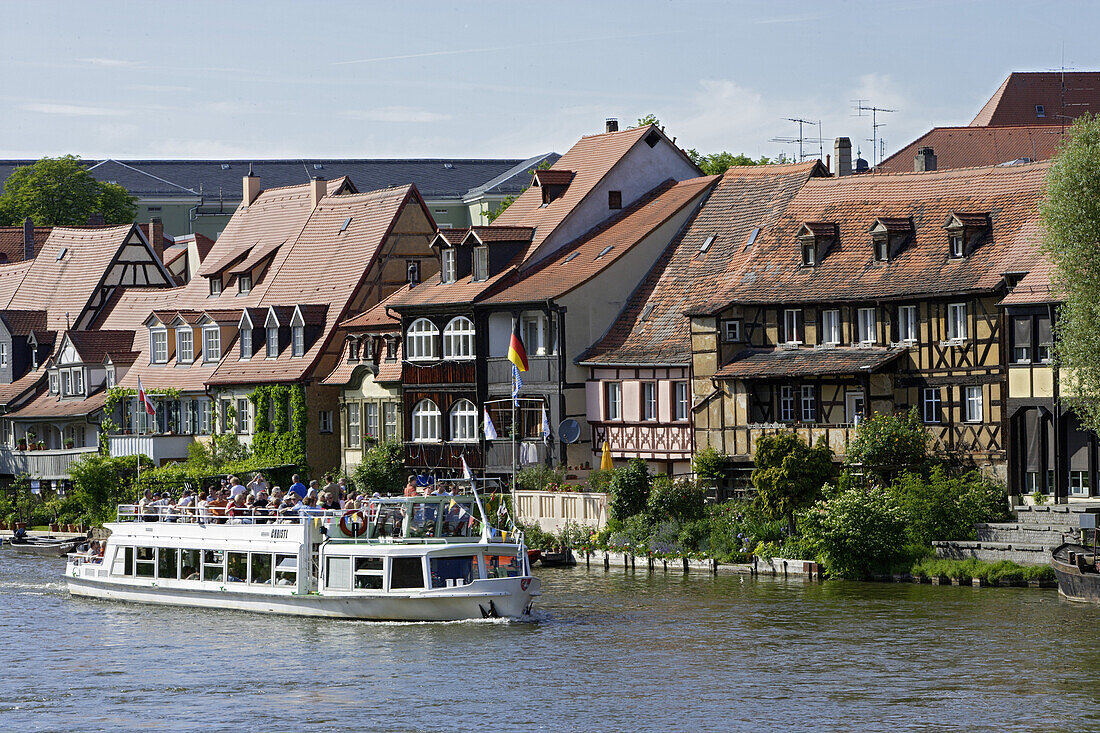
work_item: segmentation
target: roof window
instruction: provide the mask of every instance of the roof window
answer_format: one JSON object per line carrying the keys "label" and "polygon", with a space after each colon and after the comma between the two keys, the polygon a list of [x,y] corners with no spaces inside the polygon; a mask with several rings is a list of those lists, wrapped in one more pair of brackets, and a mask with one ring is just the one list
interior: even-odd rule
{"label": "roof window", "polygon": [[618,190],[608,190],[608,206],[609,210],[616,210],[622,208],[622,192]]}
{"label": "roof window", "polygon": [[562,264],[566,264],[574,259],[579,255],[579,251],[575,251],[563,260]]}
{"label": "roof window", "polygon": [[67,253],[67,247],[62,247],[58,253],[56,257],[56,261],[61,261]]}
{"label": "roof window", "polygon": [[598,260],[608,253],[613,249],[614,245],[609,245],[603,249],[594,259]]}
{"label": "roof window", "polygon": [[222,164],[221,165],[221,169],[224,170],[229,170],[232,166],[228,163],[224,163]]}
{"label": "roof window", "polygon": [[745,246],[746,249],[750,247],[754,244],[758,237],[761,231],[761,227],[755,227],[750,233]]}
{"label": "roof window", "polygon": [[346,231],[352,220],[352,217],[347,217],[340,228],[340,232]]}
{"label": "roof window", "polygon": [[714,235],[708,235],[700,247],[699,253],[703,253],[707,252],[717,237]]}
{"label": "roof window", "polygon": [[655,307],[651,304],[646,305],[641,314],[640,319],[643,322],[647,322],[654,308]]}
{"label": "roof window", "polygon": [[449,170],[454,168],[454,167],[453,163],[449,162],[445,162],[443,165],[444,168]]}
{"label": "roof window", "polygon": [[324,167],[322,163],[314,163],[313,166],[314,170],[322,170]]}
{"label": "roof window", "polygon": [[830,222],[804,222],[796,235],[800,243],[801,261],[801,267],[816,267],[826,255],[838,238],[838,228],[836,223]]}
{"label": "roof window", "polygon": [[1045,118],[1045,110],[1044,105],[1038,103],[1035,107],[1035,113],[1037,118]]}

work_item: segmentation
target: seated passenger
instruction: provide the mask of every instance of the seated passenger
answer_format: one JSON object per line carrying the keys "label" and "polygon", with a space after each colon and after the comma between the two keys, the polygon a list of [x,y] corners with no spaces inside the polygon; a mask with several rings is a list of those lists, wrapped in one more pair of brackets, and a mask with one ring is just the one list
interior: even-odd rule
{"label": "seated passenger", "polygon": [[155,500],[151,490],[146,489],[138,503],[137,511],[142,520],[148,522],[158,521],[159,517],[157,510],[153,505]]}

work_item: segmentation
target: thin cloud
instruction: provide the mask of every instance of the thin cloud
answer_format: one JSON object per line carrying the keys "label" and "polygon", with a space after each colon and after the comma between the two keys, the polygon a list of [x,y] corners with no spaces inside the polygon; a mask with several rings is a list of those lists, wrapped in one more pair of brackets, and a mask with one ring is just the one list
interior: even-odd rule
{"label": "thin cloud", "polygon": [[446,121],[451,119],[451,115],[433,112],[432,111],[402,106],[389,106],[370,110],[352,110],[345,113],[346,117],[357,120],[392,123],[429,123]]}
{"label": "thin cloud", "polygon": [[120,110],[100,107],[67,104],[47,103],[29,103],[20,106],[23,111],[42,114],[60,116],[89,117],[120,116],[124,113]]}
{"label": "thin cloud", "polygon": [[669,35],[680,33],[680,31],[640,33],[543,42],[539,43],[528,43],[504,46],[467,49],[449,50],[387,56],[332,62],[332,65],[341,65],[364,64],[388,61],[482,53],[517,50],[528,50],[532,48],[594,42]]}
{"label": "thin cloud", "polygon": [[92,65],[115,68],[137,66],[137,62],[121,59],[96,57],[90,58],[81,58],[75,59],[79,62]]}

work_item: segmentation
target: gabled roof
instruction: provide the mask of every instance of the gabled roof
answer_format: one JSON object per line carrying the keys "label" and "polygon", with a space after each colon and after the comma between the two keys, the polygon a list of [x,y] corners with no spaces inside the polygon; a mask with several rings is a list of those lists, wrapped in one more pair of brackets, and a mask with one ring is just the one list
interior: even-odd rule
{"label": "gabled roof", "polygon": [[816,161],[802,164],[733,167],[726,171],[688,225],[668,246],[664,254],[631,296],[623,310],[604,336],[577,360],[582,363],[597,364],[689,365],[691,360],[690,330],[683,313],[724,287],[734,277],[761,237],[772,228],[793,197],[812,176],[825,175],[824,169]]}
{"label": "gabled roof", "polygon": [[33,395],[34,390],[44,383],[48,372],[44,362],[38,369],[28,372],[18,379],[8,384],[0,384],[0,406],[11,409]]}
{"label": "gabled roof", "polygon": [[[992,292],[1003,285],[1003,272],[1024,272],[1037,257],[1040,224],[1038,206],[1049,164],[1038,163],[1029,165],[948,170],[924,173],[867,175],[811,179],[799,191],[775,226],[763,232],[738,275],[692,312],[716,313],[731,303],[820,302],[930,296],[966,292]],[[914,230],[908,245],[888,262],[876,262],[868,229],[876,217],[912,218]],[[838,222],[839,236],[828,255],[814,267],[803,267],[796,234],[804,221],[832,220]],[[953,214],[978,227],[992,225],[968,257],[952,258],[945,223]]]}
{"label": "gabled roof", "polygon": [[534,234],[534,228],[525,226],[488,226],[472,226],[463,241],[476,240],[471,243],[510,242],[530,242]]}
{"label": "gabled roof", "polygon": [[115,353],[126,355],[133,350],[135,335],[133,331],[94,330],[90,331],[67,331],[63,337],[68,340],[81,358],[83,363],[102,363],[106,355]]}
{"label": "gabled roof", "polygon": [[101,389],[84,399],[63,399],[44,391],[25,405],[6,417],[24,420],[31,419],[45,419],[91,415],[102,409],[106,401],[107,395],[107,389]]}
{"label": "gabled roof", "polygon": [[938,170],[1007,164],[1017,161],[1041,161],[1053,157],[1062,139],[1061,128],[1048,125],[1030,125],[1025,126],[983,127],[968,126],[958,127],[936,127],[881,162],[873,171],[880,173],[902,173],[914,171],[914,158],[921,147],[932,147],[937,160]]}
{"label": "gabled roof", "polygon": [[453,245],[460,244],[469,232],[471,228],[444,228],[438,229],[432,243],[432,247],[442,243]]}
{"label": "gabled roof", "polygon": [[1054,272],[1054,265],[1045,257],[1041,257],[1028,272],[999,303],[1000,306],[1042,305],[1061,302],[1061,298],[1052,279]]}
{"label": "gabled roof", "polygon": [[[971,122],[971,126],[1042,125],[1067,125],[1075,118],[1084,114],[1100,112],[1100,72],[1090,71],[1045,71],[1041,72],[1014,72],[1009,75]],[[1036,105],[1043,105],[1043,116],[1038,115]]]}
{"label": "gabled roof", "polygon": [[21,310],[9,309],[0,311],[0,316],[3,320],[9,332],[14,336],[26,336],[32,333],[41,334],[48,331],[47,322],[47,315],[45,310]]}
{"label": "gabled roof", "polygon": [[551,168],[535,170],[533,175],[532,186],[562,185],[568,185],[572,180],[575,174],[573,170]]}
{"label": "gabled roof", "polygon": [[678,182],[667,182],[605,224],[542,261],[534,270],[520,276],[519,281],[486,298],[486,303],[530,302],[558,297],[584,284],[613,265],[636,245],[657,230],[685,208],[695,203],[718,179],[717,175]]}

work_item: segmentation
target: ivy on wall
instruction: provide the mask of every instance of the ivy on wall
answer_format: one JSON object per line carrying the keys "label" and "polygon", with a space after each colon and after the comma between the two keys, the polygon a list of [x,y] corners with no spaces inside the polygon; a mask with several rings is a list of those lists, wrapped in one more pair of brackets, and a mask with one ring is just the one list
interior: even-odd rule
{"label": "ivy on wall", "polygon": [[[121,428],[119,424],[115,422],[116,408],[125,400],[137,396],[137,389],[116,387],[108,387],[103,409],[104,416],[100,426],[100,452],[105,455],[109,454],[109,435],[118,433]],[[155,388],[146,391],[149,396],[167,399],[178,400],[182,394],[177,388]]]}
{"label": "ivy on wall", "polygon": [[255,430],[252,441],[253,455],[277,464],[293,464],[306,468],[306,429],[308,422],[308,415],[306,411],[304,386],[299,384],[289,385],[259,385],[247,396],[254,406]]}

